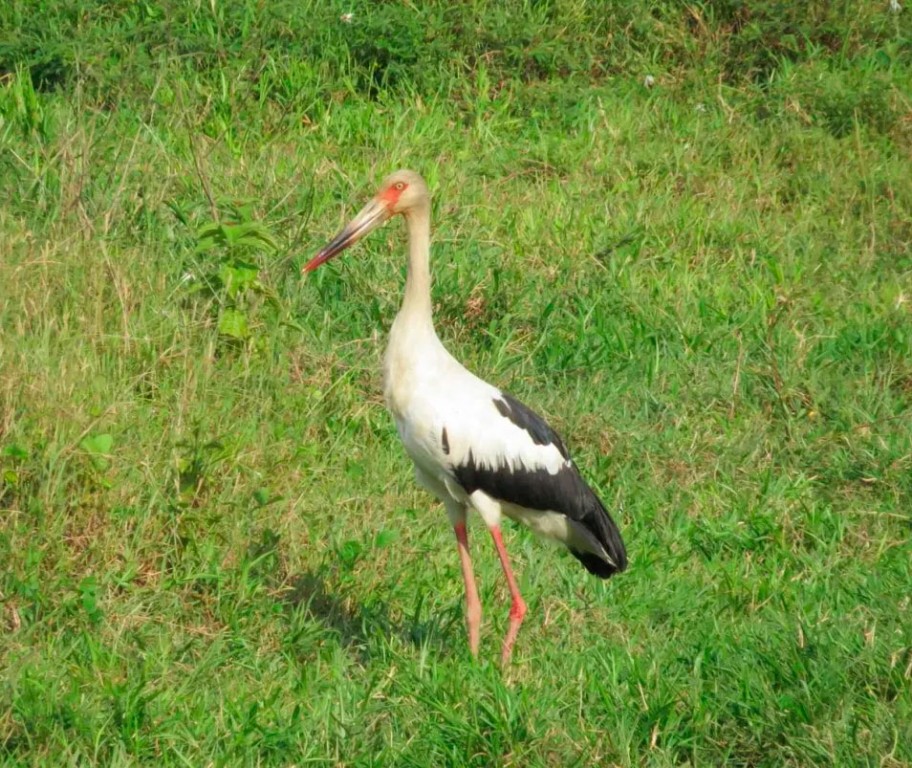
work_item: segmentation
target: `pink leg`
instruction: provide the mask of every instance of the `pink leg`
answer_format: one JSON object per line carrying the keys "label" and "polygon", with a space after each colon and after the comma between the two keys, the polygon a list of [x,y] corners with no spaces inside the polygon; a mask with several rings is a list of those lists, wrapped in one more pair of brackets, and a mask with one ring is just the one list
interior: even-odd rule
{"label": "pink leg", "polygon": [[512,650],[526,611],[526,605],[521,596],[510,565],[499,527],[496,526],[490,529],[505,576],[507,580],[511,595],[510,624],[504,642],[502,652],[502,663],[506,665],[510,661]]}
{"label": "pink leg", "polygon": [[469,640],[469,645],[472,655],[477,657],[479,648],[481,611],[481,606],[474,578],[469,552],[466,526],[463,521],[454,526],[458,547],[462,572],[465,584],[466,606],[466,618]]}

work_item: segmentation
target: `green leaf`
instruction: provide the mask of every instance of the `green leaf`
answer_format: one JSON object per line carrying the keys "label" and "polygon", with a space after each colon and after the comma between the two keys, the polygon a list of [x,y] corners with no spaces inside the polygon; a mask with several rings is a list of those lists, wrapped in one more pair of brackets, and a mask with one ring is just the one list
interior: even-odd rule
{"label": "green leaf", "polygon": [[374,540],[374,546],[377,548],[384,548],[395,542],[400,537],[397,531],[384,529],[377,534]]}
{"label": "green leaf", "polygon": [[226,239],[223,226],[216,222],[209,222],[199,227],[197,234],[197,238],[200,240],[208,239],[210,238],[221,243],[224,243]]}
{"label": "green leaf", "polygon": [[278,250],[278,245],[269,230],[262,224],[258,222],[246,222],[236,225],[226,225],[225,228],[229,243],[251,247],[265,247],[270,250]]}
{"label": "green leaf", "polygon": [[240,340],[244,340],[248,338],[250,333],[246,314],[236,309],[226,309],[222,313],[219,319],[218,328],[219,333],[232,338]]}
{"label": "green leaf", "polygon": [[339,551],[339,557],[345,567],[352,568],[360,556],[363,550],[362,544],[355,540],[349,540],[342,545]]}
{"label": "green leaf", "polygon": [[183,210],[178,201],[171,199],[173,200],[165,200],[165,206],[172,212],[175,217],[182,225],[187,226],[189,225],[189,217],[185,211]]}
{"label": "green leaf", "polygon": [[2,451],[2,455],[8,457],[18,460],[24,460],[28,458],[29,454],[28,450],[14,443],[12,443],[4,447]]}
{"label": "green leaf", "polygon": [[873,61],[878,68],[883,69],[889,69],[892,63],[892,59],[886,51],[881,49],[876,51],[873,57]]}
{"label": "green leaf", "polygon": [[347,477],[351,480],[359,480],[366,474],[366,467],[364,462],[360,460],[347,460],[344,470]]}
{"label": "green leaf", "polygon": [[200,253],[211,250],[217,247],[224,247],[228,243],[224,226],[215,222],[208,222],[198,228],[196,234],[197,240],[196,253]]}
{"label": "green leaf", "polygon": [[81,581],[79,585],[80,599],[83,610],[85,611],[92,623],[97,623],[102,619],[103,615],[97,604],[98,594],[98,586],[97,579],[93,576],[88,576]]}
{"label": "green leaf", "polygon": [[86,436],[82,441],[79,446],[89,454],[93,464],[98,470],[105,470],[109,466],[109,462],[107,458],[111,453],[114,441],[113,437],[107,433]]}
{"label": "green leaf", "polygon": [[81,443],[81,447],[88,452],[94,454],[99,454],[104,455],[109,454],[113,446],[113,437],[107,433],[87,436]]}
{"label": "green leaf", "polygon": [[216,239],[211,237],[207,237],[199,240],[196,247],[195,252],[198,253],[202,253],[206,251],[211,250],[218,244]]}
{"label": "green leaf", "polygon": [[234,298],[240,293],[254,286],[260,271],[256,265],[239,261],[222,263],[219,272],[219,276],[230,298]]}

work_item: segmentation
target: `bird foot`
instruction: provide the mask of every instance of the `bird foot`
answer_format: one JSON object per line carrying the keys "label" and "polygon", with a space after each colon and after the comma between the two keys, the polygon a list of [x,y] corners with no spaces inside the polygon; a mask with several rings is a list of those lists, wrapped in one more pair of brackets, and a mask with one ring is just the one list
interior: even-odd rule
{"label": "bird foot", "polygon": [[511,604],[510,615],[510,622],[508,630],[504,640],[502,652],[502,665],[506,666],[510,663],[514,644],[524,617],[527,610],[527,606],[521,597],[517,595]]}

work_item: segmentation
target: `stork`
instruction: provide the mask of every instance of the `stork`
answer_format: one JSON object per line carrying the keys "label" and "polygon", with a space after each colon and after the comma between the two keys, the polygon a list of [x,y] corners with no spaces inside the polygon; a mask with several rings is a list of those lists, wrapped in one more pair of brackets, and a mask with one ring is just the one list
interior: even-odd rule
{"label": "stork", "polygon": [[509,623],[502,649],[502,662],[507,665],[526,610],[503,542],[500,525],[503,516],[523,524],[540,535],[562,542],[591,574],[605,579],[626,568],[626,552],[619,530],[595,492],[585,483],[560,437],[542,418],[516,399],[472,374],[447,352],[435,331],[432,314],[430,266],[430,196],[423,178],[412,171],[400,170],[385,178],[377,195],[301,270],[308,273],[328,261],[398,213],[407,220],[409,259],[403,302],[390,331],[384,362],[384,396],[406,451],[414,463],[416,483],[442,501],[454,530],[465,588],[466,620],[470,652],[477,657],[480,637],[481,607],[470,559],[466,522],[469,510],[478,512],[491,534],[511,596]]}

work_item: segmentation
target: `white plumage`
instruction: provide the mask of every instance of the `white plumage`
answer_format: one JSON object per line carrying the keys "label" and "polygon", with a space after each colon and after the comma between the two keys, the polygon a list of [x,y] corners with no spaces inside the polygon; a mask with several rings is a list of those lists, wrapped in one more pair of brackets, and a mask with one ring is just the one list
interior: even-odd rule
{"label": "white plumage", "polygon": [[476,655],[479,642],[480,607],[469,557],[465,520],[470,508],[478,512],[491,532],[512,594],[510,625],[503,645],[503,661],[508,661],[526,608],[514,579],[500,533],[500,521],[504,515],[566,545],[590,572],[604,578],[626,568],[626,555],[620,533],[597,496],[582,479],[557,433],[527,407],[469,372],[447,352],[434,331],[431,310],[429,259],[429,197],[423,179],[411,171],[399,171],[386,179],[377,195],[345,228],[304,267],[305,272],[315,269],[395,214],[403,214],[408,224],[410,257],[404,299],[392,328],[384,362],[384,393],[406,451],[414,463],[417,482],[444,503],[456,533],[466,591],[470,650]]}

